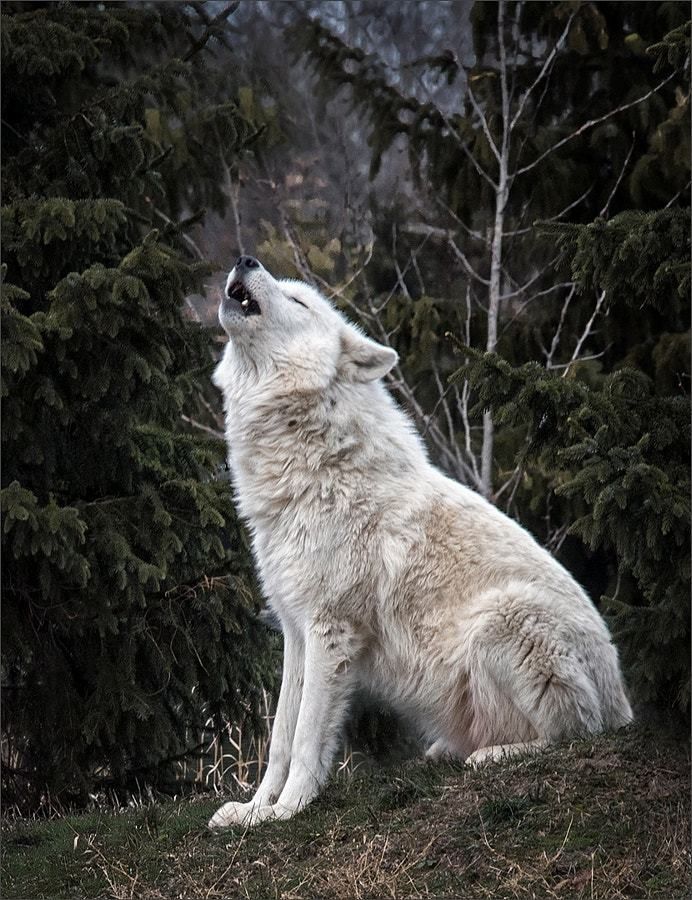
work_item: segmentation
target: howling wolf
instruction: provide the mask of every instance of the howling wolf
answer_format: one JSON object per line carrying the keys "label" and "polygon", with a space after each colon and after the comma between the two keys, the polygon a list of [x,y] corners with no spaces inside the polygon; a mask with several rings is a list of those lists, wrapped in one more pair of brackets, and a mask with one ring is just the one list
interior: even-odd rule
{"label": "howling wolf", "polygon": [[381,381],[397,362],[396,352],[367,338],[312,287],[294,280],[276,280],[254,257],[240,256],[229,276],[218,316],[230,339],[213,377],[224,398],[229,456],[237,505],[252,534],[253,551],[264,592],[283,629],[284,640],[283,674],[266,773],[251,802],[224,804],[208,823],[214,828],[291,817],[314,798],[326,780],[354,688],[366,687],[414,722],[431,743],[429,756],[452,755],[474,764],[535,749],[566,738],[617,728],[632,720],[615,649],[599,612],[567,571],[521,527],[473,491],[448,478],[431,464],[410,419],[396,404]]}

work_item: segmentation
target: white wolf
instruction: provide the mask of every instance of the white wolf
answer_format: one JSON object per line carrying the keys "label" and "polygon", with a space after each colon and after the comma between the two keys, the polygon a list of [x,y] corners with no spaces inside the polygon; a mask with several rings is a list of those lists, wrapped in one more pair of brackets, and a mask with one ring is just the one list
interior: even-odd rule
{"label": "white wolf", "polygon": [[252,531],[253,549],[263,589],[282,626],[284,638],[283,674],[266,773],[254,798],[249,803],[225,803],[210,820],[211,828],[291,816],[312,800],[327,779],[353,687],[365,686],[415,722],[432,742],[429,755],[451,754],[473,763],[624,725],[632,719],[615,649],[601,617],[577,582],[521,527],[473,491],[444,476],[430,462],[409,418],[393,401],[381,380],[398,359],[395,352],[368,339],[311,286],[292,280],[276,281],[255,258],[242,256],[229,275],[219,317],[230,339],[213,379],[224,395],[229,458],[239,512]]}

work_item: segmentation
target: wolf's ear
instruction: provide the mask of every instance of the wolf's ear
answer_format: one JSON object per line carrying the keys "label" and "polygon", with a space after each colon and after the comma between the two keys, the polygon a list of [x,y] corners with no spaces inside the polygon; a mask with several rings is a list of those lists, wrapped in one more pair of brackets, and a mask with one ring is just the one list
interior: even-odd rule
{"label": "wolf's ear", "polygon": [[341,351],[338,366],[339,372],[348,380],[359,382],[370,382],[382,377],[390,371],[398,360],[398,354],[392,349],[379,344],[352,328],[346,328],[341,335]]}

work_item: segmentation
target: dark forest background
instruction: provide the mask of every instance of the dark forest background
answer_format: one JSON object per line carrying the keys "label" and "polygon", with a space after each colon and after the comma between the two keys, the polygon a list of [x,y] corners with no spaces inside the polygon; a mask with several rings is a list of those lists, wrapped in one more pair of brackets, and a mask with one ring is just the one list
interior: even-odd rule
{"label": "dark forest background", "polygon": [[280,666],[278,639],[263,622],[246,536],[236,520],[224,460],[220,403],[209,378],[223,341],[215,313],[226,272],[239,253],[253,252],[276,275],[307,279],[401,357],[389,387],[415,419],[437,464],[517,518],[584,583],[614,632],[639,715],[689,722],[690,29],[688,4],[672,2],[345,2],[4,3],[2,11],[2,693],[3,784],[6,801],[34,808],[49,797],[77,803],[104,787],[169,786],[182,761],[198,757],[206,734],[242,721],[251,732]]}

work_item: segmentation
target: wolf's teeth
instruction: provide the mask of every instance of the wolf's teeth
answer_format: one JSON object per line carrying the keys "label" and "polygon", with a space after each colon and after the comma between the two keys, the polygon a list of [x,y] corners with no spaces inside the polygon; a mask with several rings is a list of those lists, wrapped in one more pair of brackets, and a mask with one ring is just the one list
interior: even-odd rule
{"label": "wolf's teeth", "polygon": [[249,305],[249,301],[250,300],[246,299],[241,302],[241,306],[246,307]]}

